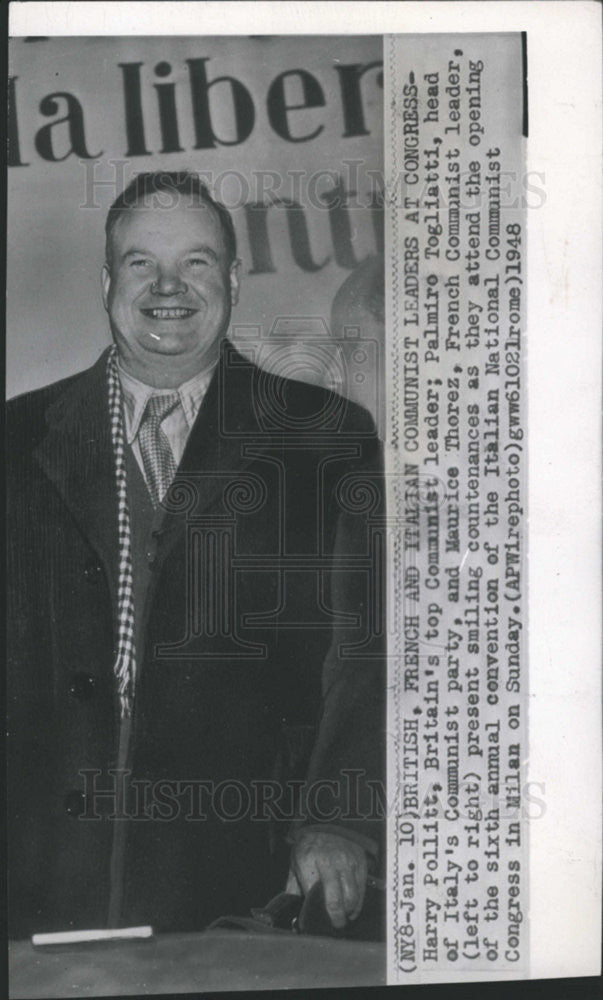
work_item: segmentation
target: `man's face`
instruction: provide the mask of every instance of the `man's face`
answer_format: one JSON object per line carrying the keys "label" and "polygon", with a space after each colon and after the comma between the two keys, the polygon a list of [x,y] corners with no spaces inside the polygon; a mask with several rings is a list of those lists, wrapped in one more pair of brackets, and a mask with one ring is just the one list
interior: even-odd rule
{"label": "man's face", "polygon": [[109,315],[113,335],[127,370],[144,380],[146,374],[167,371],[188,378],[217,356],[220,341],[228,326],[232,306],[238,299],[238,262],[228,263],[221,224],[213,208],[201,201],[187,207],[169,208],[134,208],[124,213],[112,232],[112,267],[104,266],[102,275],[103,301]]}

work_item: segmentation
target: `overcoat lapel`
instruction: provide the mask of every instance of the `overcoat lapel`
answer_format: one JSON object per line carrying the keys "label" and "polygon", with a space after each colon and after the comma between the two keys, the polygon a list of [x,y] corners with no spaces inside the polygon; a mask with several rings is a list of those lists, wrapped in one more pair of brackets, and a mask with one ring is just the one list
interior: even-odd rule
{"label": "overcoat lapel", "polygon": [[[117,497],[108,405],[106,375],[107,349],[94,366],[75,379],[47,411],[48,433],[34,452],[39,463],[60,494],[83,533],[98,554],[107,573],[114,602],[118,583]],[[228,341],[224,341],[220,359],[190,435],[178,470],[162,525],[164,539],[158,553],[155,581],[160,577],[161,564],[185,529],[187,518],[200,516],[221,498],[227,484],[253,460],[247,453],[246,446],[260,430],[254,407],[254,380],[259,370],[239,354]]]}
{"label": "overcoat lapel", "polygon": [[163,523],[164,536],[159,563],[167,555],[184,530],[188,517],[199,518],[223,497],[225,488],[254,460],[248,452],[247,445],[256,438],[260,430],[254,407],[254,381],[258,369],[238,353],[229,342],[224,341],[221,356],[193,427],[172,487],[164,503],[167,508]]}
{"label": "overcoat lapel", "polygon": [[116,594],[118,565],[117,500],[109,417],[106,373],[108,349],[101,356],[94,366],[72,381],[65,391],[48,409],[46,414],[48,433],[34,451],[34,456],[59,493],[82,532],[97,553],[106,571],[112,595]]}

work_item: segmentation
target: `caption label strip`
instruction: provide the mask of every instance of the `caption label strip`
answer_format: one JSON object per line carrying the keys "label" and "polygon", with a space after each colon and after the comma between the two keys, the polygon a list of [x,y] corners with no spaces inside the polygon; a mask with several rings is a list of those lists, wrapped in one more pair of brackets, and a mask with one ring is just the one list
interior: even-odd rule
{"label": "caption label strip", "polygon": [[387,454],[391,526],[389,676],[389,983],[517,977],[527,974],[527,817],[534,818],[543,804],[525,785],[527,703],[525,526],[526,506],[526,447],[524,381],[525,232],[526,184],[522,130],[522,59],[520,35],[394,36],[385,39],[386,91],[387,260],[388,276],[388,421]]}

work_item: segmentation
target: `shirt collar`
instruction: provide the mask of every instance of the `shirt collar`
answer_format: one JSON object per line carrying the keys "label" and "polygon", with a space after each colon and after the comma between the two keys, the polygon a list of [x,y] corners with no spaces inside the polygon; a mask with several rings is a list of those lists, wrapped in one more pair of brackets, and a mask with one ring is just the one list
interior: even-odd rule
{"label": "shirt collar", "polygon": [[151,395],[166,395],[176,391],[179,396],[182,409],[189,431],[193,426],[212,377],[217,361],[213,362],[175,390],[160,389],[147,385],[125,371],[118,358],[117,367],[124,401],[125,423],[125,432],[128,444],[132,444],[138,433],[140,423]]}

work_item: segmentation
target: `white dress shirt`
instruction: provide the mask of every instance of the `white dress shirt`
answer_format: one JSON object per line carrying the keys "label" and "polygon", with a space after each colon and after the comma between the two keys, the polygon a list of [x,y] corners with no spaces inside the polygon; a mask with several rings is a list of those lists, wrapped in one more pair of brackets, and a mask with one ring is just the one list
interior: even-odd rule
{"label": "white dress shirt", "polygon": [[123,395],[124,430],[126,439],[131,447],[143,475],[145,475],[138,437],[140,423],[151,395],[169,395],[177,391],[181,403],[163,421],[161,427],[169,442],[177,467],[180,462],[189,436],[210,383],[216,365],[216,361],[176,389],[158,389],[142,382],[125,371],[118,360],[117,367]]}

